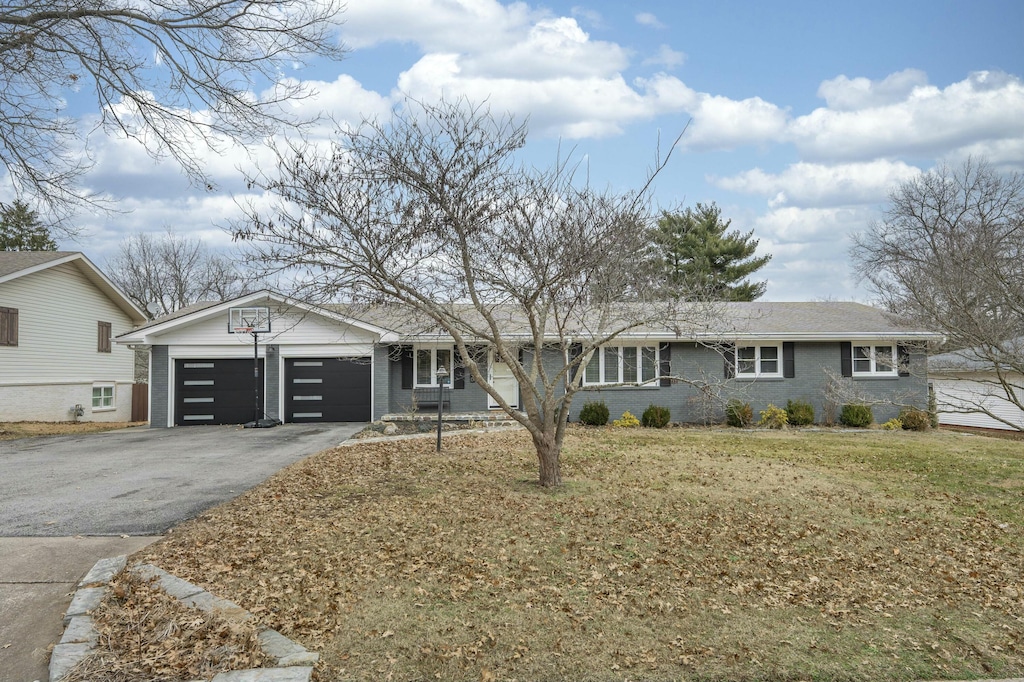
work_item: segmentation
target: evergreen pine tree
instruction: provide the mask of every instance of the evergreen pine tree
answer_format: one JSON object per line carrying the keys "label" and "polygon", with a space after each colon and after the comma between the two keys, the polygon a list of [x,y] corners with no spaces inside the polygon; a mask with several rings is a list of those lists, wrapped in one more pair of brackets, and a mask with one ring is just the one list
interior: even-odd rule
{"label": "evergreen pine tree", "polygon": [[732,220],[722,221],[720,208],[714,203],[707,205],[698,203],[695,208],[688,208],[681,213],[664,212],[654,231],[654,241],[663,264],[666,282],[675,294],[682,297],[709,297],[716,300],[733,301],[753,301],[764,294],[767,282],[752,282],[747,278],[770,261],[771,254],[754,257],[759,240],[752,238],[753,231],[742,233],[736,230],[727,232]]}
{"label": "evergreen pine tree", "polygon": [[0,250],[7,251],[56,251],[58,247],[49,230],[41,221],[36,211],[32,210],[28,205],[20,200],[16,200],[10,205],[0,203]]}

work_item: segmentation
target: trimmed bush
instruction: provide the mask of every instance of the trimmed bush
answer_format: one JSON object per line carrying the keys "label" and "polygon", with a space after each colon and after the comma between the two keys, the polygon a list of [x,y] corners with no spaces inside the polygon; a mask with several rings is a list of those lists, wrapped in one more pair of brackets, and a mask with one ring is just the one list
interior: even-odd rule
{"label": "trimmed bush", "polygon": [[603,426],[607,424],[610,416],[609,410],[606,404],[602,401],[587,401],[581,410],[579,419],[581,423],[592,426]]}
{"label": "trimmed bush", "polygon": [[771,403],[769,403],[765,410],[761,410],[758,426],[774,429],[780,429],[785,428],[788,424],[788,420],[787,411],[782,409]]}
{"label": "trimmed bush", "polygon": [[729,426],[738,427],[745,427],[750,426],[753,422],[753,412],[749,403],[744,403],[736,399],[732,399],[727,402],[725,409],[726,421]]}
{"label": "trimmed bush", "polygon": [[621,418],[613,421],[613,426],[623,428],[632,428],[639,427],[641,424],[640,420],[627,410],[623,414]]}
{"label": "trimmed bush", "polygon": [[642,426],[650,428],[664,428],[670,423],[670,410],[664,407],[658,406],[652,404],[644,411],[641,417],[641,422]]}
{"label": "trimmed bush", "polygon": [[901,430],[906,428],[903,422],[898,418],[893,418],[882,424],[882,429],[889,431]]}
{"label": "trimmed bush", "polygon": [[906,430],[921,431],[927,431],[931,426],[931,417],[928,412],[914,408],[906,408],[900,412],[899,419],[902,424],[902,428]]}
{"label": "trimmed bush", "polygon": [[845,426],[857,428],[861,428],[869,426],[873,421],[873,415],[870,405],[858,404],[843,404],[840,416],[840,423]]}
{"label": "trimmed bush", "polygon": [[813,424],[815,416],[813,407],[810,403],[799,400],[787,400],[786,411],[789,425],[802,426]]}

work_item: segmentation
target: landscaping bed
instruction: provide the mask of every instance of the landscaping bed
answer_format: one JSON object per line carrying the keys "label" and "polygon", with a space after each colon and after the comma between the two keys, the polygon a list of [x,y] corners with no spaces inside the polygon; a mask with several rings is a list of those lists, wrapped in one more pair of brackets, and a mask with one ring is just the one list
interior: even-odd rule
{"label": "landscaping bed", "polygon": [[562,471],[568,484],[554,491],[536,486],[536,461],[525,431],[460,434],[436,454],[431,439],[364,443],[310,456],[237,499],[177,528],[136,556],[241,605],[270,627],[322,655],[317,671],[320,680],[433,679],[458,680],[799,680],[954,679],[1024,675],[1024,454],[1021,443],[941,432],[864,432],[853,438],[846,433],[748,430],[573,428],[567,438]]}

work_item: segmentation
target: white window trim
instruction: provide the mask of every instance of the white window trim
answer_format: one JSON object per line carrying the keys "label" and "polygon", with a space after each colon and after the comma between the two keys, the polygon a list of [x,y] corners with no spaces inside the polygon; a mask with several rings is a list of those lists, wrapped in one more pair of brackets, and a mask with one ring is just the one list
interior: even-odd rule
{"label": "white window trim", "polygon": [[[898,369],[899,359],[897,345],[893,344],[863,341],[852,341],[851,346],[851,368],[853,377],[898,377]],[[876,360],[876,348],[889,348],[891,355],[891,368],[886,370],[878,370]],[[869,348],[868,358],[858,358],[862,360],[868,359],[871,368],[867,371],[857,371],[857,348]]]}
{"label": "white window trim", "polygon": [[[784,376],[783,344],[772,342],[756,342],[758,343],[736,344],[734,363],[736,378],[780,378]],[[762,367],[762,348],[777,348],[777,355],[774,360],[777,364],[777,370],[773,372],[763,372]],[[754,348],[755,352],[753,372],[740,372],[740,348]],[[744,359],[748,363],[751,359]]]}
{"label": "white window trim", "polygon": [[[438,387],[436,375],[438,366],[437,363],[438,350],[448,351],[450,359],[454,357],[454,346],[444,345],[431,345],[422,344],[413,346],[413,381],[414,388]],[[431,355],[430,368],[431,383],[419,383],[419,355],[420,351],[430,351]],[[445,368],[448,372],[448,376],[445,381],[445,385],[450,388],[452,383],[453,371],[453,366],[447,366]],[[449,359],[449,365],[454,363]]]}
{"label": "white window trim", "polygon": [[[595,348],[593,352],[599,359],[599,382],[587,381],[587,369],[589,362],[582,364],[578,371],[582,372],[582,380],[581,385],[585,387],[612,386],[651,388],[657,388],[660,377],[660,344],[609,344]],[[606,359],[605,348],[615,348],[618,354],[619,362],[619,378],[624,376],[623,348],[637,348],[637,373],[638,381],[629,383],[622,381],[606,381],[605,363]],[[643,351],[646,347],[654,350],[654,375],[650,380],[644,381],[642,373],[643,367]]]}
{"label": "white window trim", "polygon": [[[94,404],[95,398],[92,394],[90,403],[92,412],[104,412],[113,411],[117,409],[116,399],[117,395],[116,385],[112,383],[95,383],[92,387],[93,393],[97,389],[104,389],[109,388],[111,395],[110,399],[111,403],[108,407],[102,405],[98,407]],[[102,404],[102,391],[100,399]]]}

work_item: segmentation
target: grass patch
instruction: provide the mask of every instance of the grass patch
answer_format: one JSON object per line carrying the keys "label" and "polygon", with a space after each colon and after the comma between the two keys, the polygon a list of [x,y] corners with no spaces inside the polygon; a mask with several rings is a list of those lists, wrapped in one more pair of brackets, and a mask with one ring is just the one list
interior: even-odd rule
{"label": "grass patch", "polygon": [[0,440],[10,440],[29,437],[61,435],[74,435],[100,432],[144,425],[147,422],[0,422]]}
{"label": "grass patch", "polygon": [[533,485],[537,463],[524,433],[461,435],[437,455],[432,440],[365,444],[328,451],[297,463],[243,496],[177,528],[139,556],[245,607],[269,626],[321,653],[320,680],[421,679],[472,680],[848,680],[1007,677],[1024,674],[1024,454],[1020,443],[947,433],[682,430],[572,429],[562,463],[567,485],[553,492]]}

